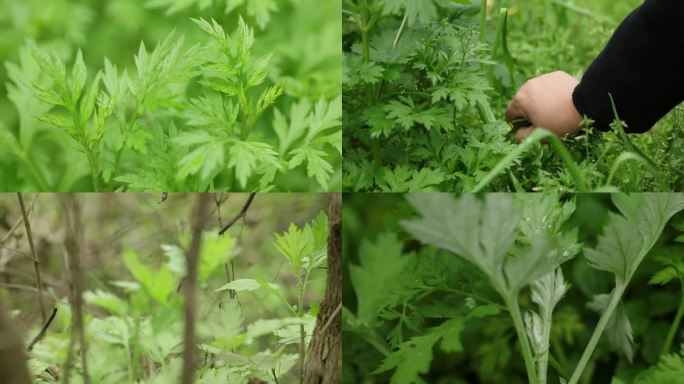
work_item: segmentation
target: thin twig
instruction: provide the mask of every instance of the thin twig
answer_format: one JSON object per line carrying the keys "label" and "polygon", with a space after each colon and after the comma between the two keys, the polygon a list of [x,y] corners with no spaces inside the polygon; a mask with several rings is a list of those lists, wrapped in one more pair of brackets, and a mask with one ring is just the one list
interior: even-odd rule
{"label": "thin twig", "polygon": [[[0,240],[0,244],[4,244],[10,238],[23,222],[23,214],[22,217],[21,217],[15,221],[15,222],[6,234]],[[38,194],[34,195],[31,201],[28,213],[28,217],[31,218],[36,199],[37,199],[37,195]]]}
{"label": "thin twig", "polygon": [[27,348],[28,351],[32,351],[34,345],[40,341],[44,338],[48,328],[51,324],[55,317],[57,312],[57,307],[54,307],[52,312],[46,323],[43,326],[38,334],[30,343]]}
{"label": "thin twig", "polygon": [[226,224],[217,234],[222,235],[231,227],[238,221],[242,218],[246,216],[246,213],[252,203],[252,202],[256,194],[257,193],[251,192],[247,200],[241,210],[230,220]]}
{"label": "thin twig", "polygon": [[33,262],[36,278],[37,287],[39,292],[39,303],[41,314],[42,323],[45,323],[47,319],[46,311],[42,295],[43,288],[40,271],[40,261],[37,254],[34,243],[32,233],[30,222],[23,198],[22,193],[17,193],[17,195],[20,205],[25,228],[31,251],[33,258]]}

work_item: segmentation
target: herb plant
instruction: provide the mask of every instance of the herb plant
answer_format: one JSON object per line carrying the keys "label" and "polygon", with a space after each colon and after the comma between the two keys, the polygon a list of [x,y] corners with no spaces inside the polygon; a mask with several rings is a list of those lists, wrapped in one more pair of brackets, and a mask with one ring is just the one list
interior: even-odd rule
{"label": "herb plant", "polygon": [[518,145],[513,138],[514,128],[503,119],[506,105],[524,80],[550,71],[563,70],[579,76],[605,43],[611,31],[637,2],[628,2],[618,8],[597,10],[605,1],[554,2],[505,0],[495,1],[425,1],[352,0],[344,2],[344,81],[344,189],[351,191],[519,191],[566,190],[582,192],[591,190],[676,191],[682,189],[681,166],[668,152],[680,146],[680,111],[673,112],[650,133],[642,135],[626,135],[617,114],[612,133],[594,133],[589,120],[583,123],[585,129],[577,136],[560,140],[547,131],[539,130]]}
{"label": "herb plant", "polygon": [[[670,297],[674,304],[651,315],[635,312],[635,306],[666,292],[641,293],[648,282],[662,285],[678,278],[678,257],[671,247],[679,241],[670,232],[679,228],[680,215],[668,226],[671,218],[684,209],[684,199],[679,194],[580,195],[563,198],[553,194],[466,194],[456,198],[446,193],[407,194],[408,206],[393,197],[371,198],[368,194],[350,203],[351,229],[378,212],[393,212],[375,219],[379,224],[377,237],[362,233],[360,248],[347,254],[350,287],[345,298],[345,383],[369,374],[368,382],[414,383],[419,382],[454,382],[531,383],[627,382],[662,383],[679,372],[681,357],[671,354],[676,341],[681,341],[682,294],[679,286]],[[596,220],[596,207],[605,204],[596,233],[584,220]],[[352,242],[360,236],[350,229],[347,241]],[[666,314],[672,321],[659,324],[658,318]],[[650,332],[649,323],[658,328],[658,338]],[[351,209],[369,209],[378,211],[360,214]],[[638,289],[629,289],[637,279]]]}
{"label": "herb plant", "polygon": [[[60,203],[54,195],[41,195],[23,204],[32,223],[33,242],[42,246],[37,249],[43,285],[33,291],[20,270],[33,271],[31,262],[17,256],[30,248],[21,225],[3,240],[1,298],[11,300],[15,323],[39,324],[23,330],[29,358],[28,365],[35,382],[160,383],[178,382],[188,363],[185,352],[192,348],[196,357],[188,364],[194,367],[194,380],[185,382],[208,383],[296,383],[302,377],[323,293],[327,257],[328,219],[320,210],[326,203],[322,196],[290,196],[285,199],[258,195],[249,210],[224,227],[220,212],[232,213],[236,206],[230,200],[243,201],[240,195],[216,196],[218,228],[213,228],[214,212],[207,218],[197,246],[196,283],[191,282],[189,255],[195,236],[184,220],[173,219],[188,210],[188,201],[210,196],[174,194],[158,204],[159,196],[146,194],[129,197],[121,194],[114,197],[110,195],[64,196],[59,199],[78,201],[82,208],[80,215]],[[119,223],[145,223],[154,214],[169,220],[158,225],[134,225],[134,230],[119,232],[116,226],[105,225],[104,236],[95,236],[93,219],[100,216],[120,218]],[[195,342],[188,346],[183,331],[189,320],[184,310],[190,301],[185,290],[192,284],[198,291],[194,303]],[[77,273],[59,274],[64,267],[73,272],[76,249],[80,249],[81,274],[87,267],[77,294],[69,287],[76,286]],[[49,319],[40,322],[36,294],[42,294],[48,308]],[[62,234],[69,263],[43,251],[47,246],[62,253]],[[0,196],[3,208],[15,212],[16,196]],[[59,226],[64,216],[70,225],[55,237],[48,235],[50,226]],[[106,249],[111,256],[100,258],[84,250]],[[283,211],[279,204],[285,201],[297,205],[299,210]],[[267,217],[274,209],[282,214]],[[111,208],[102,207],[107,197]],[[78,297],[83,299],[80,307],[75,304]],[[78,334],[84,337],[75,343]]]}
{"label": "herb plant", "polygon": [[[0,162],[3,190],[78,191],[198,191],[217,190],[240,191],[325,191],[339,188],[341,173],[341,102],[339,87],[339,66],[331,69],[330,63],[339,62],[340,51],[321,50],[321,56],[314,60],[298,54],[298,50],[333,45],[339,38],[339,28],[332,24],[310,38],[314,22],[300,20],[309,17],[325,20],[337,17],[335,5],[326,5],[315,10],[303,2],[269,1],[258,4],[231,2],[223,7],[186,7],[192,4],[149,2],[151,7],[166,7],[183,32],[172,32],[173,18],[160,24],[155,43],[150,39],[134,42],[139,48],[112,61],[107,55],[90,54],[90,49],[77,40],[63,48],[34,38],[16,48],[17,58],[8,62],[8,96],[16,108],[19,120],[8,119],[0,128],[4,153]],[[281,11],[283,20],[276,23],[270,15]],[[256,31],[249,23],[250,19],[258,24]],[[39,6],[30,4],[29,13]]]}

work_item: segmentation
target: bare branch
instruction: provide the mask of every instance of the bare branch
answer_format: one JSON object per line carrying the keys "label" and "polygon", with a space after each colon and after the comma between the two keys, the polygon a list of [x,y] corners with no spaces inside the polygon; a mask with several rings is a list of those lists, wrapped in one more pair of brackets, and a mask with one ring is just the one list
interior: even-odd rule
{"label": "bare branch", "polygon": [[230,220],[226,224],[219,232],[219,235],[223,235],[226,231],[242,218],[246,216],[246,213],[252,203],[252,202],[256,194],[257,193],[251,192],[247,200],[241,210]]}
{"label": "bare branch", "polygon": [[[23,214],[22,217],[21,217],[15,221],[15,222],[5,235],[0,239],[0,244],[3,244],[9,240],[10,238],[23,222]],[[31,217],[36,200],[38,195],[36,194],[32,198],[28,212],[28,217],[31,218]]]}
{"label": "bare branch", "polygon": [[32,233],[29,217],[27,212],[22,193],[16,193],[21,207],[23,220],[33,259],[34,269],[36,277],[36,282],[39,293],[38,295],[42,321],[43,325],[47,319],[47,315],[42,295],[43,289],[42,281],[40,271],[40,261],[37,254],[34,243]]}
{"label": "bare branch", "polygon": [[32,340],[27,348],[28,351],[32,351],[34,345],[43,339],[46,333],[48,328],[51,324],[55,317],[57,313],[57,307],[54,307],[52,312],[46,323],[44,324],[39,333],[36,337]]}

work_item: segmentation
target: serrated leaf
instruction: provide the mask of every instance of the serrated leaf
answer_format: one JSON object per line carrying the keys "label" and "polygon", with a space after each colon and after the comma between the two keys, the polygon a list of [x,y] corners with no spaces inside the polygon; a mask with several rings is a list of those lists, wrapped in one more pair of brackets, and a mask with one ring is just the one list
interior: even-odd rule
{"label": "serrated leaf", "polygon": [[680,278],[679,273],[673,266],[666,266],[655,273],[649,280],[648,284],[653,285],[664,285],[675,279]]}
{"label": "serrated leaf", "polygon": [[72,100],[75,104],[79,99],[81,95],[85,85],[87,77],[87,69],[84,61],[82,52],[79,48],[72,70],[71,79],[71,88]]}
{"label": "serrated leaf", "polygon": [[363,239],[359,250],[360,265],[350,264],[350,274],[353,287],[357,297],[357,310],[356,315],[359,322],[372,327],[376,324],[378,314],[390,301],[394,292],[400,287],[401,282],[399,278],[408,259],[402,252],[401,243],[395,234],[381,234],[373,243]]}
{"label": "serrated leaf", "polygon": [[146,290],[151,297],[160,303],[165,305],[168,304],[168,295],[175,290],[175,279],[166,265],[163,265],[160,269],[156,271],[140,262],[137,253],[133,251],[125,251],[123,257],[124,263],[129,271]]}
{"label": "serrated leaf", "polygon": [[229,159],[228,167],[235,167],[236,176],[242,188],[246,187],[248,178],[252,176],[256,171],[257,167],[263,166],[273,168],[279,168],[281,167],[277,157],[277,153],[267,143],[240,141],[235,141],[229,148]]}
{"label": "serrated leaf", "polygon": [[503,296],[510,299],[515,298],[522,288],[538,278],[554,270],[563,261],[553,241],[544,233],[540,233],[529,240],[530,246],[514,246],[521,215],[511,196],[490,194],[481,200],[474,195],[466,194],[456,200],[448,194],[409,194],[407,199],[420,215],[419,219],[402,222],[402,226],[411,234],[420,241],[452,252],[477,266],[489,279],[496,290]]}
{"label": "serrated leaf", "polygon": [[298,166],[304,162],[306,162],[307,174],[310,177],[314,177],[323,190],[328,190],[328,181],[334,170],[333,166],[324,159],[326,152],[312,148],[308,146],[304,147],[298,148],[290,152],[291,158],[288,163],[289,170]]}
{"label": "serrated leaf", "polygon": [[611,198],[622,214],[609,213],[609,219],[595,248],[585,248],[584,254],[590,265],[594,268],[614,273],[619,278],[624,281],[629,279],[648,252],[653,246],[662,232],[666,223],[676,213],[684,209],[684,196],[670,193],[641,193],[637,194],[613,194]]}

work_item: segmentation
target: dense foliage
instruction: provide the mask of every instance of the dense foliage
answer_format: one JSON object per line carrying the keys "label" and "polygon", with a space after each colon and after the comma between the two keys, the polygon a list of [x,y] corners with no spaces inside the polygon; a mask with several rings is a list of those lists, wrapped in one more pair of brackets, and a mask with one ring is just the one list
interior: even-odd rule
{"label": "dense foliage", "polygon": [[[26,203],[32,218],[33,237],[41,263],[45,308],[57,311],[43,338],[34,339],[41,328],[38,303],[30,259],[23,256],[31,252],[22,226],[3,237],[0,255],[0,301],[10,302],[17,324],[23,324],[23,334],[30,351],[29,367],[37,383],[73,382],[110,383],[177,383],[184,361],[181,354],[184,349],[184,287],[186,280],[186,254],[192,237],[188,221],[195,196],[175,194],[160,203],[159,195],[89,195],[82,198],[85,247],[80,255],[82,267],[86,270],[83,286],[83,328],[85,347],[73,342],[79,328],[74,324],[75,278],[66,261],[73,257],[67,244],[71,228],[64,226],[64,219],[75,214],[64,210],[60,196],[42,194],[35,203]],[[305,195],[275,196],[258,195],[246,216],[221,236],[217,231],[239,208],[247,195],[219,196],[201,240],[197,279],[198,296],[196,318],[197,342],[196,383],[297,383],[325,288],[326,243],[328,230],[324,196]],[[0,195],[0,207],[14,223],[18,213],[16,195]]]}
{"label": "dense foliage", "polygon": [[138,191],[193,191],[216,190],[241,191],[324,191],[341,189],[341,119],[339,3],[308,0],[222,1],[87,1],[55,0],[46,6],[44,1],[1,0],[0,31],[4,41],[0,54],[7,71],[0,71],[0,79],[5,85],[0,96],[0,146],[0,190],[81,191],[128,190]]}
{"label": "dense foliage", "polygon": [[[476,0],[439,1],[350,0],[344,2],[343,27],[344,73],[343,81],[344,189],[352,191],[411,191],[432,190],[453,192],[485,189],[499,191],[618,189],[636,191],[682,190],[682,111],[678,108],[646,135],[625,135],[618,124],[611,133],[593,132],[590,121],[586,121],[584,133],[560,142],[539,133],[518,147],[513,137],[514,128],[504,121],[504,111],[509,100],[526,79],[560,69],[578,76],[598,53],[622,18],[641,2],[583,1],[502,0],[483,2]],[[539,144],[545,137],[551,145]]]}
{"label": "dense foliage", "polygon": [[684,309],[682,254],[684,197],[674,194],[589,195],[513,194],[464,195],[456,198],[448,194],[427,193],[406,195],[357,195],[345,200],[344,382],[351,383],[590,383],[679,383],[684,365],[679,346],[684,340],[680,326]]}

